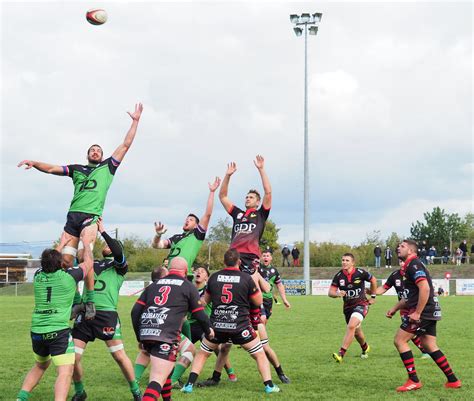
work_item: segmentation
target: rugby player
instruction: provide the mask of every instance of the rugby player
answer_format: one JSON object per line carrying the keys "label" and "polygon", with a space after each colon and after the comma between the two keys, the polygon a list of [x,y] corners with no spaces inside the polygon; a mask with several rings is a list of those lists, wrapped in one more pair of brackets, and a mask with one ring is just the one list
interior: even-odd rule
{"label": "rugby player", "polygon": [[405,262],[400,270],[403,280],[403,286],[406,291],[406,297],[402,298],[396,305],[387,312],[386,316],[390,318],[400,309],[408,309],[407,313],[402,315],[402,323],[394,338],[394,342],[406,369],[408,374],[408,379],[405,384],[397,388],[397,392],[405,392],[419,389],[423,386],[417,375],[413,355],[408,343],[416,335],[420,336],[423,347],[447,377],[446,388],[461,388],[461,382],[455,375],[442,351],[438,348],[436,337],[436,322],[441,319],[441,308],[436,297],[429,272],[417,256],[418,246],[415,241],[407,239],[400,244],[397,250],[398,257]]}
{"label": "rugby player", "polygon": [[224,261],[226,268],[215,273],[210,277],[203,300],[208,304],[212,301],[211,323],[214,330],[214,338],[207,335],[201,340],[201,348],[193,362],[188,380],[186,384],[181,391],[187,393],[192,393],[194,384],[208,357],[222,344],[226,343],[230,340],[234,344],[241,345],[255,360],[264,383],[266,393],[280,392],[279,387],[273,384],[270,371],[270,366],[258,337],[250,322],[252,308],[258,311],[262,302],[262,295],[254,281],[249,275],[240,271],[239,266],[241,262],[239,253],[234,249],[229,249],[224,256]]}
{"label": "rugby player", "polygon": [[[80,165],[76,164],[61,166],[30,160],[24,160],[19,163],[18,167],[25,165],[27,170],[33,168],[45,173],[63,176],[68,176],[72,178],[74,187],[74,195],[70,205],[65,226],[56,250],[63,253],[63,263],[65,267],[72,267],[80,238],[84,244],[84,237],[88,237],[87,242],[93,246],[97,233],[96,221],[102,215],[108,190],[112,182],[117,169],[132,144],[135,137],[143,107],[140,103],[135,105],[135,111],[127,114],[132,118],[132,124],[126,135],[124,140],[113,153],[111,157],[103,160],[103,149],[98,145],[92,145],[87,152],[88,165]],[[85,286],[86,318],[91,320],[94,316],[94,282],[92,277],[85,279]]]}
{"label": "rugby player", "polygon": [[75,391],[72,401],[86,401],[87,395],[84,389],[83,378],[84,374],[81,359],[88,342],[92,342],[96,339],[104,341],[113,358],[117,363],[129,385],[134,401],[141,401],[141,395],[132,364],[124,349],[120,320],[117,311],[119,292],[128,271],[128,267],[121,243],[111,237],[106,233],[101,217],[97,222],[98,230],[105,242],[102,252],[104,259],[94,261],[93,269],[95,274],[95,292],[96,314],[95,318],[91,320],[85,320],[82,313],[78,315],[75,321],[72,333],[76,353],[73,378]]}
{"label": "rugby player", "polygon": [[34,275],[34,286],[35,304],[32,317],[31,334],[32,346],[36,361],[33,367],[26,376],[21,389],[17,396],[17,401],[24,401],[28,399],[32,390],[39,382],[47,369],[50,365],[52,360],[57,369],[57,377],[54,389],[55,401],[66,401],[74,368],[74,346],[69,325],[69,319],[77,283],[85,278],[92,270],[93,258],[88,237],[84,237],[86,248],[84,255],[84,260],[79,266],[65,270],[62,267],[62,256],[58,251],[51,249],[44,250],[41,256],[41,268]]}
{"label": "rugby player", "polygon": [[149,285],[143,292],[135,304],[131,312],[132,322],[137,339],[143,349],[151,355],[151,367],[149,384],[143,395],[143,401],[156,401],[161,395],[165,401],[171,399],[171,373],[175,364],[178,345],[178,339],[182,324],[187,312],[191,312],[201,324],[204,332],[209,338],[213,338],[214,333],[210,326],[209,318],[205,313],[197,290],[190,281],[186,279],[188,268],[186,260],[181,257],[174,257],[170,262],[168,275]]}
{"label": "rugby player", "polygon": [[[400,269],[397,269],[390,274],[383,286],[378,287],[376,293],[378,295],[382,295],[387,292],[390,288],[394,288],[397,294],[399,302],[402,298],[406,298],[406,293],[408,290],[403,289],[403,278],[400,272]],[[421,359],[425,359],[430,358],[429,354],[424,350],[421,344],[421,340],[419,336],[415,335],[412,339],[412,341],[422,353]],[[402,317],[408,313],[408,309],[400,309],[400,316]],[[399,260],[401,266],[403,265],[403,261]]]}
{"label": "rugby player", "polygon": [[[328,293],[329,297],[335,298],[342,297],[344,302],[343,309],[347,325],[346,332],[342,345],[338,353],[333,353],[333,357],[337,363],[341,363],[347,350],[355,337],[361,347],[362,351],[360,357],[364,359],[368,357],[370,346],[366,343],[365,336],[361,328],[361,324],[368,312],[368,307],[375,302],[377,285],[376,278],[368,272],[362,269],[355,267],[355,256],[351,253],[345,253],[342,257],[342,269],[334,276]],[[367,301],[365,287],[365,282],[370,282],[370,290],[371,298]]]}

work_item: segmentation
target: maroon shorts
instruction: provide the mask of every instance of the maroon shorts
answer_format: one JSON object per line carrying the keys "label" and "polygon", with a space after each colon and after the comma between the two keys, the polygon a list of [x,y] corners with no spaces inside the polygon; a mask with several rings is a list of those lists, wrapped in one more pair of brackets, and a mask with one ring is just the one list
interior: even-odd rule
{"label": "maroon shorts", "polygon": [[176,362],[178,349],[178,343],[169,343],[157,341],[142,341],[143,349],[151,355],[158,358],[173,362]]}

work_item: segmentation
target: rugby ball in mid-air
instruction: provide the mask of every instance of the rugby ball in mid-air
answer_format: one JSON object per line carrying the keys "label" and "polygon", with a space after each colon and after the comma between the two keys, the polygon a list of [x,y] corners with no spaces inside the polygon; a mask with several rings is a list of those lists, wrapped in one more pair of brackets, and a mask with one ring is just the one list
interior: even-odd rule
{"label": "rugby ball in mid-air", "polygon": [[107,20],[107,14],[105,10],[101,9],[89,9],[86,14],[86,18],[89,23],[93,25],[100,25],[104,24]]}

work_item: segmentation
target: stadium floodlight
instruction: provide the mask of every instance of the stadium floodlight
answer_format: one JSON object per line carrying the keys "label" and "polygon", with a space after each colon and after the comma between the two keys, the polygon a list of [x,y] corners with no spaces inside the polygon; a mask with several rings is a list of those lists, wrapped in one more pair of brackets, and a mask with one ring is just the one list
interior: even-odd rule
{"label": "stadium floodlight", "polygon": [[299,16],[296,14],[291,14],[290,17],[290,22],[294,24],[298,23],[299,21]]}
{"label": "stadium floodlight", "polygon": [[294,33],[295,31],[296,36],[301,36],[303,31],[302,30],[301,28],[295,27],[294,29],[293,27]]}
{"label": "stadium floodlight", "polygon": [[310,35],[316,35],[318,31],[318,25],[322,17],[322,13],[315,13],[311,15],[308,13],[302,13],[300,18],[295,14],[290,14],[290,21],[296,25],[293,29],[297,36],[302,36],[303,28],[305,41],[304,50],[304,243],[303,258],[304,276],[306,291],[308,295],[311,293],[310,278],[310,266],[309,226],[309,167],[308,114],[308,96],[307,51],[307,44],[308,30]]}
{"label": "stadium floodlight", "polygon": [[302,13],[300,19],[300,23],[306,23],[310,22],[311,18],[309,13]]}

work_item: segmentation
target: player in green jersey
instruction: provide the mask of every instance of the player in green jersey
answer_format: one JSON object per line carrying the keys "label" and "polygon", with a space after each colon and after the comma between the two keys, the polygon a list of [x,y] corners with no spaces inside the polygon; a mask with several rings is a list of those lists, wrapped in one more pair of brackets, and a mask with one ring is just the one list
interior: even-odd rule
{"label": "player in green jersey", "polygon": [[76,354],[73,379],[75,391],[72,401],[86,401],[87,395],[84,390],[83,379],[84,374],[81,359],[88,342],[93,342],[96,338],[105,342],[113,358],[117,363],[129,385],[134,401],[141,401],[141,394],[136,380],[132,363],[125,352],[122,337],[121,326],[117,311],[119,292],[125,278],[128,268],[121,244],[116,240],[110,237],[106,232],[101,217],[97,222],[98,230],[106,242],[102,252],[104,260],[94,260],[96,317],[92,320],[85,320],[83,312],[76,317],[72,333]]}
{"label": "player in green jersey", "polygon": [[[38,161],[24,160],[19,163],[18,167],[25,165],[27,170],[33,168],[45,173],[71,177],[74,185],[74,195],[70,205],[66,224],[59,243],[55,249],[63,253],[63,262],[65,267],[72,267],[77,251],[78,244],[80,239],[84,242],[83,238],[87,236],[89,241],[93,246],[97,233],[96,221],[102,215],[108,190],[114,177],[115,172],[131,146],[135,137],[143,107],[141,103],[135,105],[135,111],[129,114],[132,119],[132,124],[123,141],[108,159],[103,160],[103,149],[98,145],[92,145],[87,152],[88,165],[70,165],[64,166],[54,165]],[[85,280],[87,292],[87,318],[93,318],[94,314],[93,305],[94,287],[93,278]]]}
{"label": "player in green jersey", "polygon": [[219,186],[221,181],[219,177],[216,177],[214,183],[209,183],[209,194],[206,207],[204,214],[200,219],[192,213],[187,216],[183,228],[183,233],[174,235],[168,239],[161,239],[162,235],[167,231],[166,227],[160,222],[155,224],[155,229],[156,233],[151,246],[159,249],[170,248],[168,258],[170,262],[174,257],[179,256],[185,259],[188,267],[188,271],[187,276],[191,281],[193,277],[193,264],[202,246],[212,213],[213,209],[215,192]]}
{"label": "player in green jersey", "polygon": [[32,390],[39,382],[52,361],[57,368],[57,377],[54,390],[55,401],[65,401],[70,387],[74,364],[74,347],[69,326],[69,319],[77,283],[82,280],[92,269],[93,259],[88,238],[85,238],[85,244],[84,261],[77,267],[63,270],[61,253],[52,249],[44,250],[41,257],[41,268],[35,273],[34,282],[34,291],[35,301],[31,329],[32,346],[36,361],[33,367],[26,376],[21,389],[17,396],[16,401],[24,401],[28,399]]}

